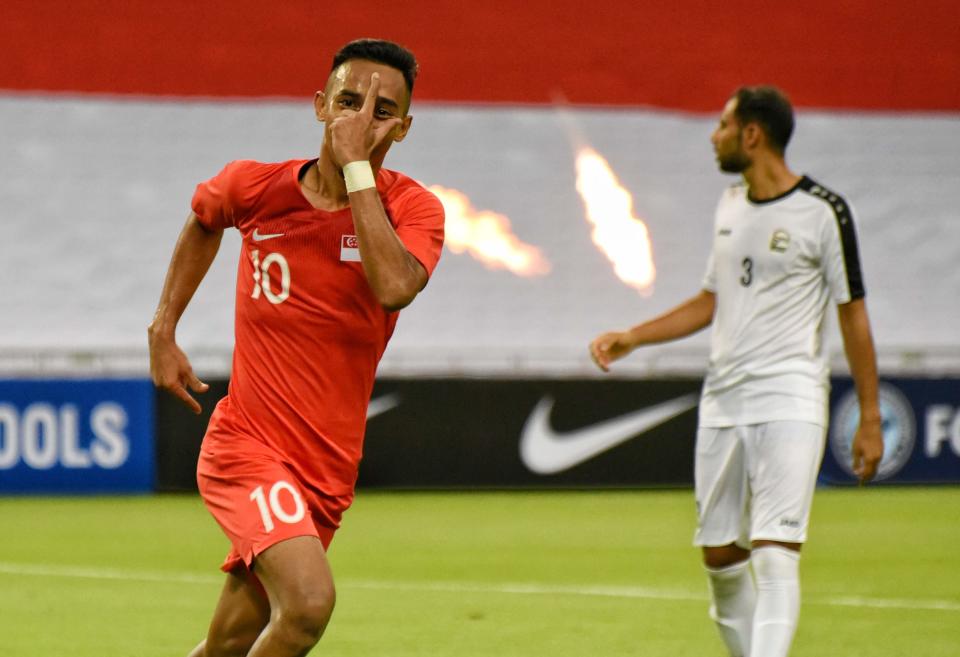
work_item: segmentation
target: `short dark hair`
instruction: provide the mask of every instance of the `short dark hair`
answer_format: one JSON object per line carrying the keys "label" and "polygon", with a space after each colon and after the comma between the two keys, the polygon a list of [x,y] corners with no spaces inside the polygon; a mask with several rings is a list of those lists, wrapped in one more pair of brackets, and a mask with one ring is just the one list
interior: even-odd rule
{"label": "short dark hair", "polygon": [[734,114],[741,126],[754,122],[760,125],[773,148],[781,154],[783,154],[794,130],[794,115],[792,106],[787,96],[778,88],[771,86],[744,86],[735,91],[736,105]]}
{"label": "short dark hair", "polygon": [[399,70],[403,76],[409,93],[412,94],[414,83],[419,67],[413,53],[396,43],[384,40],[365,38],[352,41],[341,48],[334,56],[331,72],[335,70],[345,62],[349,60],[358,59],[367,60],[383,64]]}

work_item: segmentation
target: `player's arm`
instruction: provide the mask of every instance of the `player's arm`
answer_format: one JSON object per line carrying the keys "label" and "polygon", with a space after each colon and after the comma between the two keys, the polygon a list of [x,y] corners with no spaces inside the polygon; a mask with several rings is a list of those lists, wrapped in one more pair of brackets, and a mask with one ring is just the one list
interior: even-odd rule
{"label": "player's arm", "polygon": [[698,294],[669,311],[653,319],[633,327],[625,331],[604,333],[590,343],[590,353],[595,363],[604,371],[609,371],[610,363],[627,355],[639,346],[659,343],[682,338],[703,329],[712,323],[716,304],[716,295],[708,290],[702,290]]}
{"label": "player's arm", "polygon": [[379,303],[388,310],[394,311],[409,305],[426,284],[428,279],[427,272],[417,259],[408,251],[394,230],[386,214],[376,188],[370,188],[350,193],[350,204],[358,239],[361,261],[367,280]]}
{"label": "player's arm", "polygon": [[878,398],[878,380],[875,351],[865,301],[861,298],[838,306],[838,315],[846,356],[857,392],[860,411],[860,421],[852,445],[853,469],[861,481],[867,481],[875,475],[884,450],[882,437],[881,420]]}
{"label": "player's arm", "polygon": [[191,212],[178,238],[166,276],[158,307],[148,330],[151,376],[155,385],[172,393],[196,413],[201,413],[200,404],[187,392],[188,387],[196,393],[204,392],[210,387],[197,378],[186,356],[176,343],[175,334],[177,323],[216,256],[223,234],[222,230],[211,231],[201,224],[195,213]]}
{"label": "player's arm", "polygon": [[375,148],[394,135],[404,121],[398,117],[383,117],[375,115],[380,84],[379,75],[374,73],[362,106],[358,112],[335,119],[331,125],[332,149],[337,164],[343,168],[348,184],[348,193],[363,269],[372,291],[381,305],[388,310],[398,310],[408,305],[425,286],[428,279],[427,272],[417,259],[408,251],[394,230],[383,206],[378,191],[370,178],[365,188],[350,191],[350,173],[345,169],[352,163],[362,163],[359,171],[363,172]]}

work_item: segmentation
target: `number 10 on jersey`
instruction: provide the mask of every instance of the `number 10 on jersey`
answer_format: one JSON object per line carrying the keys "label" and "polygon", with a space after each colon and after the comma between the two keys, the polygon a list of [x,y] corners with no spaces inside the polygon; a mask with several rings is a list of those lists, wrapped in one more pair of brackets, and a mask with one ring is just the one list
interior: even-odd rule
{"label": "number 10 on jersey", "polygon": [[[287,261],[282,254],[276,252],[270,253],[261,261],[259,255],[259,250],[255,249],[250,253],[253,264],[253,272],[254,286],[251,297],[257,300],[262,294],[271,304],[279,304],[289,298],[291,282],[290,269]],[[274,293],[271,287],[270,266],[277,263],[280,271],[280,293]]]}
{"label": "number 10 on jersey", "polygon": [[[295,524],[304,518],[306,513],[306,507],[300,495],[294,486],[287,481],[281,480],[274,483],[270,489],[269,494],[265,494],[263,486],[258,486],[251,492],[249,499],[256,503],[265,530],[269,533],[275,529],[273,517],[287,524]],[[293,511],[287,511],[281,503],[280,492],[286,492],[293,502]]]}

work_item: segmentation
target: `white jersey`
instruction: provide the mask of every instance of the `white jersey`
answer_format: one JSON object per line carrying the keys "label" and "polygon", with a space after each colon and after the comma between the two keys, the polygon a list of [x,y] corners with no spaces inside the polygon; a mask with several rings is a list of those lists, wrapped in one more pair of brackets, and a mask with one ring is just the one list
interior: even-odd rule
{"label": "white jersey", "polygon": [[806,421],[826,426],[829,389],[829,371],[822,345],[822,330],[830,296],[839,305],[864,296],[852,211],[845,200],[805,176],[794,188],[778,198],[757,202],[749,200],[744,184],[734,185],[724,193],[717,207],[713,248],[702,287],[716,294],[717,305],[713,324],[710,361],[699,410],[700,427],[723,427],[786,420]]}

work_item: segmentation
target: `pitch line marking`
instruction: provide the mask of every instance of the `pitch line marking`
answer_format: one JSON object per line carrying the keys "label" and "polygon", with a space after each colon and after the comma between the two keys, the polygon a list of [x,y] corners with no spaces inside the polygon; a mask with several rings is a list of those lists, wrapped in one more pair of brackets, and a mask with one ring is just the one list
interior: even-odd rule
{"label": "pitch line marking", "polygon": [[[550,585],[515,583],[488,584],[459,582],[397,582],[352,580],[344,583],[344,588],[375,590],[411,590],[437,592],[472,593],[489,593],[566,595],[661,600],[707,602],[707,596],[689,591],[641,587],[607,586]],[[842,597],[808,596],[802,603],[831,606],[960,612],[960,602],[947,600],[901,599],[890,599],[846,596]]]}
{"label": "pitch line marking", "polygon": [[221,582],[222,578],[216,577],[211,575],[182,572],[173,572],[167,573],[159,571],[126,570],[96,567],[71,566],[51,564],[0,562],[0,573],[11,575],[49,577],[147,582],[166,582],[208,584]]}
{"label": "pitch line marking", "polygon": [[[461,593],[479,593],[533,595],[562,595],[692,602],[704,603],[708,600],[705,594],[677,589],[662,589],[646,587],[612,586],[548,585],[530,583],[509,583],[487,584],[471,582],[415,582],[346,579],[338,582],[338,587],[345,589],[415,591]],[[19,576],[53,577],[159,583],[177,583],[214,585],[222,582],[222,576],[203,573],[150,571],[29,563],[0,562],[0,574]],[[858,596],[807,596],[802,603],[807,604],[843,607],[960,612],[960,601],[929,599],[892,599]]]}

